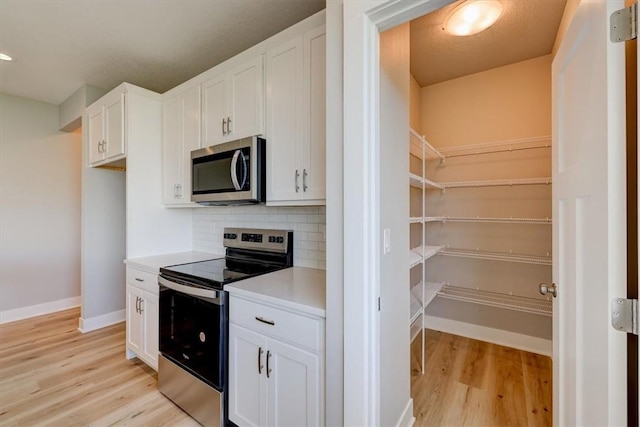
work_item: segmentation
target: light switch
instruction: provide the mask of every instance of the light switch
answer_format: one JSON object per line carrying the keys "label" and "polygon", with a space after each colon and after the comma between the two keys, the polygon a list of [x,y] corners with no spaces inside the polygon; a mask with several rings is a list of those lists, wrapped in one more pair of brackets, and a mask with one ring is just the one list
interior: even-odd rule
{"label": "light switch", "polygon": [[387,254],[391,252],[390,231],[390,229],[384,229],[383,232],[383,254]]}

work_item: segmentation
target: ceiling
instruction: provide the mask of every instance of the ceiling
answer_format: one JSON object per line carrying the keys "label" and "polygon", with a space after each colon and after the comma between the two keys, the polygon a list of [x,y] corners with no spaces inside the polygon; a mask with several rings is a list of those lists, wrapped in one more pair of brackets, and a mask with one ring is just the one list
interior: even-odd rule
{"label": "ceiling", "polygon": [[490,28],[473,36],[459,37],[450,35],[442,29],[445,19],[460,2],[454,3],[411,22],[410,28],[411,46],[411,72],[421,87],[533,58],[551,53],[565,6],[567,0],[501,0],[504,7],[501,18]]}
{"label": "ceiling", "polygon": [[325,8],[325,0],[0,0],[0,51],[11,55],[15,60],[11,62],[0,61],[0,92],[57,104],[63,101],[82,85],[89,84],[109,90],[125,81],[161,93],[178,85],[303,19]]}
{"label": "ceiling", "polygon": [[[85,83],[109,90],[124,81],[161,93],[174,87],[324,8],[324,0],[0,0],[0,51],[10,54],[16,60],[11,62],[0,61],[0,92],[59,104]],[[411,22],[411,71],[421,87],[546,54],[551,52],[566,0],[502,0],[504,11],[499,21],[490,28],[474,36],[464,37],[451,36],[442,30],[442,24],[457,2]]]}

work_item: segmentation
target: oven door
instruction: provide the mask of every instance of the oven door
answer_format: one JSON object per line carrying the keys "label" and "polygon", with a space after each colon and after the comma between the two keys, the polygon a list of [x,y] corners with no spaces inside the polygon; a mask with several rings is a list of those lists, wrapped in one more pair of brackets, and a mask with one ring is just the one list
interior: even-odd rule
{"label": "oven door", "polygon": [[264,202],[263,182],[264,166],[264,140],[256,137],[252,137],[193,151],[191,157],[192,193],[191,200],[201,204],[213,205],[220,204],[255,203]]}
{"label": "oven door", "polygon": [[225,292],[199,288],[194,288],[184,284],[180,284],[161,276],[159,280],[160,288],[159,350],[162,355],[222,393],[226,382],[225,378],[228,324],[228,309]]}

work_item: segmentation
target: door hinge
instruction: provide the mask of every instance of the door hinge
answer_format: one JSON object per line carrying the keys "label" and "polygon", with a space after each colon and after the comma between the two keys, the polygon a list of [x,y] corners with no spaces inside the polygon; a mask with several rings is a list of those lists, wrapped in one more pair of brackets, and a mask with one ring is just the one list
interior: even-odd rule
{"label": "door hinge", "polygon": [[634,4],[626,8],[615,11],[610,17],[610,37],[612,42],[622,42],[636,39],[638,34],[638,15],[637,11],[638,7],[637,3]]}
{"label": "door hinge", "polygon": [[632,299],[614,298],[611,302],[611,319],[612,325],[616,330],[633,334],[638,335],[638,299]]}

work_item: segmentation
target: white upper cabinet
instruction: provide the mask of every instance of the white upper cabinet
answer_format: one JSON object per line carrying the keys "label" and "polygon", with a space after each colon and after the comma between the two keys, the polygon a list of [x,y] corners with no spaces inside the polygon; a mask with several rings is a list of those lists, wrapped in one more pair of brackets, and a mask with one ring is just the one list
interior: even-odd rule
{"label": "white upper cabinet", "polygon": [[201,91],[200,86],[196,86],[175,97],[166,100],[163,104],[163,138],[162,142],[163,200],[164,205],[175,205],[194,206],[190,200],[191,188],[190,154],[192,150],[200,148],[201,114]]}
{"label": "white upper cabinet", "polygon": [[326,85],[325,26],[323,25],[281,45],[267,52],[266,77],[267,86],[266,97],[266,130],[268,167],[267,172],[267,203],[273,205],[325,205],[325,122],[325,89]]}
{"label": "white upper cabinet", "polygon": [[264,133],[264,112],[263,57],[259,55],[251,60],[203,83],[202,88],[203,93],[202,122],[203,147],[214,145],[224,142]]}
{"label": "white upper cabinet", "polygon": [[97,166],[121,159],[126,157],[126,148],[124,131],[125,93],[123,89],[119,89],[111,92],[87,108],[88,126],[88,132],[89,162],[91,166]]}

